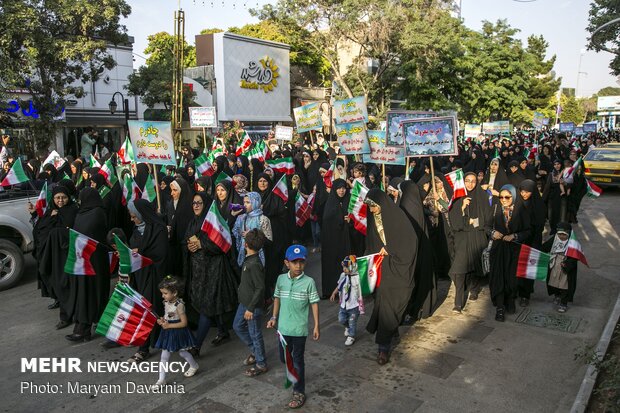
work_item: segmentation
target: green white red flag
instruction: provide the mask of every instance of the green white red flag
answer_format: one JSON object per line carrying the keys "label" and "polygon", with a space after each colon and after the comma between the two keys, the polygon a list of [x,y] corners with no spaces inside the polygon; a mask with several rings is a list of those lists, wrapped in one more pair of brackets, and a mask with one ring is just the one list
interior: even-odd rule
{"label": "green white red flag", "polygon": [[563,178],[565,183],[570,184],[574,183],[574,174],[577,168],[582,162],[582,157],[579,157],[574,163],[571,167],[565,169],[563,173]]}
{"label": "green white red flag", "polygon": [[92,167],[96,167],[100,168],[101,166],[101,165],[93,155],[91,153],[89,163],[89,167],[94,168]]}
{"label": "green white red flag", "polygon": [[307,199],[298,191],[296,197],[295,204],[295,208],[296,226],[302,227],[311,216],[315,197],[315,193],[310,194]]}
{"label": "green white red flag", "polygon": [[333,162],[331,166],[328,171],[327,171],[323,177],[323,180],[327,188],[332,188],[333,181],[335,180],[336,162]]}
{"label": "green white red flag", "polygon": [[384,259],[384,256],[379,254],[373,254],[357,258],[357,266],[362,294],[362,296],[366,296],[372,294],[376,288],[380,286],[382,271],[382,263]]}
{"label": "green white red flag", "polygon": [[38,217],[42,217],[51,203],[51,194],[48,190],[47,180],[43,186],[41,191],[35,204],[35,209]]}
{"label": "green white red flag", "polygon": [[524,244],[521,244],[517,264],[516,276],[520,278],[524,278],[533,280],[546,281],[548,272],[548,268],[550,260],[550,255],[530,247]]}
{"label": "green white red flag", "polygon": [[232,245],[232,238],[227,221],[221,216],[217,207],[217,202],[213,202],[209,210],[201,227],[202,231],[206,233],[210,240],[214,242],[224,253],[228,252]]}
{"label": "green white red flag", "polygon": [[571,233],[565,254],[567,256],[578,260],[584,264],[584,265],[589,266],[580,243],[576,238],[574,229]]}
{"label": "green white red flag", "polygon": [[216,185],[224,181],[228,181],[232,182],[232,178],[222,171],[222,172],[219,173],[215,180],[215,185]]}
{"label": "green white red flag", "polygon": [[207,155],[203,153],[197,158],[195,160],[196,171],[201,175],[204,176],[212,176],[215,172],[215,171],[212,166],[212,163],[207,159]]}
{"label": "green white red flag", "polygon": [[211,163],[213,163],[216,157],[221,156],[225,155],[225,154],[222,148],[214,146],[211,151],[207,157],[207,160]]}
{"label": "green white red flag", "polygon": [[264,162],[267,157],[267,153],[268,149],[266,147],[265,142],[261,139],[256,142],[254,146],[247,154],[248,159],[257,159],[261,162]]}
{"label": "green white red flag", "polygon": [[241,139],[237,146],[236,151],[236,156],[239,156],[246,152],[250,147],[252,145],[252,141],[249,135],[245,130],[243,130]]}
{"label": "green white red flag", "polygon": [[586,179],[587,187],[587,195],[590,197],[594,198],[598,198],[602,193],[603,192],[601,188],[596,185],[589,180]]}
{"label": "green white red flag", "polygon": [[154,179],[152,178],[151,174],[147,174],[147,179],[145,183],[144,190],[142,191],[141,198],[147,200],[151,202],[155,201],[157,197],[157,193]]}
{"label": "green white red flag", "polygon": [[287,343],[282,334],[277,330],[276,331],[277,335],[281,346],[283,350],[286,370],[285,388],[289,388],[293,384],[297,383],[299,381],[299,377],[298,373],[295,368],[293,363],[293,359],[290,351],[287,346]]}
{"label": "green white red flag", "polygon": [[131,174],[126,174],[124,180],[123,186],[122,188],[123,192],[122,201],[122,205],[125,206],[127,205],[129,201],[133,201],[141,198],[141,191],[138,186],[130,175]]}
{"label": "green white red flag", "polygon": [[143,300],[149,303],[146,299],[133,290],[133,292],[142,298],[139,302],[137,297],[128,295],[123,289],[126,285],[118,283],[97,325],[96,333],[104,336],[108,339],[124,346],[140,346],[145,344],[157,320],[156,315],[151,312],[149,308],[139,303]]}
{"label": "green white red flag", "polygon": [[105,161],[105,162],[101,167],[99,171],[99,174],[103,175],[107,182],[112,186],[118,181],[111,159],[109,159]]}
{"label": "green white red flag", "polygon": [[274,171],[285,174],[290,175],[294,174],[295,170],[293,161],[291,157],[285,157],[287,158],[271,159],[265,161],[265,165],[271,167]]}
{"label": "green white red flag", "polygon": [[133,152],[133,148],[128,138],[126,137],[120,149],[117,153],[118,156],[121,162],[121,164],[128,164],[134,161],[135,158]]}
{"label": "green white red flag", "polygon": [[287,202],[288,200],[288,189],[286,179],[286,175],[282,175],[282,176],[274,187],[272,192],[283,200],[283,202]]}
{"label": "green white red flag", "polygon": [[22,164],[21,159],[18,157],[5,177],[0,184],[2,186],[10,186],[30,181],[24,170]]}
{"label": "green white red flag", "polygon": [[150,265],[153,263],[151,259],[143,256],[138,253],[133,251],[118,238],[116,234],[114,234],[114,240],[119,256],[119,272],[123,274],[130,274]]}
{"label": "green white red flag", "polygon": [[458,199],[467,195],[464,180],[463,169],[459,169],[444,175],[447,181],[453,190],[453,194],[448,207],[450,209],[453,203]]}
{"label": "green white red flag", "polygon": [[97,248],[98,242],[72,229],[69,229],[69,248],[66,262],[64,268],[65,273],[76,275],[85,275],[92,276],[96,275],[95,270],[91,263],[91,257]]}
{"label": "green white red flag", "polygon": [[367,226],[367,206],[364,202],[369,189],[356,180],[351,191],[350,200],[348,207],[348,211],[350,219],[353,220],[354,228],[366,236]]}

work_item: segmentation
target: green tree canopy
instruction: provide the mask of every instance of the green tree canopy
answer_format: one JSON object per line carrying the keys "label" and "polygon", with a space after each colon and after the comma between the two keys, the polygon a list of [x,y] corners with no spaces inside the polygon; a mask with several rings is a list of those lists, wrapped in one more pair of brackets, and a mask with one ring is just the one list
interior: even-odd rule
{"label": "green tree canopy", "polygon": [[617,0],[593,0],[590,6],[588,31],[591,35],[588,45],[588,49],[597,51],[598,52],[603,50],[612,52],[615,56],[610,63],[611,73],[617,76],[620,75],[620,22],[611,25],[593,34],[599,27],[613,20],[620,18],[620,2]]}

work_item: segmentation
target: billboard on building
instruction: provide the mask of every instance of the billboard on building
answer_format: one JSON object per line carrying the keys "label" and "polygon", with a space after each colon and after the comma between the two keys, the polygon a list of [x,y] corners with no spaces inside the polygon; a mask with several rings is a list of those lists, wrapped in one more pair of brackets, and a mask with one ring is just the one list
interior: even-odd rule
{"label": "billboard on building", "polygon": [[620,111],[620,96],[602,96],[598,97],[597,106],[598,111]]}

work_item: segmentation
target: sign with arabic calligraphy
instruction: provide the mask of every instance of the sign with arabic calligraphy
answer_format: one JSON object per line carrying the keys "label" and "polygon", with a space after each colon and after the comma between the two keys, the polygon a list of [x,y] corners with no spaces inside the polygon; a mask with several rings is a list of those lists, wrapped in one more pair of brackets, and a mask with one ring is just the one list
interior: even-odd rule
{"label": "sign with arabic calligraphy", "polygon": [[190,128],[215,128],[218,126],[217,123],[216,111],[215,107],[189,107],[190,123]]}
{"label": "sign with arabic calligraphy", "polygon": [[367,131],[369,144],[371,152],[363,155],[363,162],[368,163],[372,163],[392,165],[406,165],[404,146],[395,147],[397,146],[386,146],[386,131]]}
{"label": "sign with arabic calligraphy", "polygon": [[278,125],[276,125],[275,130],[275,139],[277,140],[288,141],[292,140],[293,134],[293,127]]}
{"label": "sign with arabic calligraphy", "polygon": [[366,131],[364,122],[354,122],[346,124],[335,125],[335,129],[337,137],[337,140],[340,146],[340,153],[344,155],[359,154],[367,154],[371,152]]}
{"label": "sign with arabic calligraphy", "polygon": [[543,114],[538,112],[535,112],[534,111],[532,124],[537,130],[542,129],[544,116]]}
{"label": "sign with arabic calligraphy", "polygon": [[576,136],[580,136],[584,135],[584,128],[582,127],[576,127],[574,131],[574,133]]}
{"label": "sign with arabic calligraphy", "polygon": [[597,130],[597,122],[595,121],[593,122],[588,122],[583,124],[583,132],[585,133],[596,132]]}
{"label": "sign with arabic calligraphy", "polygon": [[559,126],[559,131],[562,132],[573,132],[575,128],[575,123],[573,122],[561,122]]}
{"label": "sign with arabic calligraphy", "polygon": [[487,135],[510,134],[510,123],[506,119],[502,121],[490,122],[483,122],[483,134]]}
{"label": "sign with arabic calligraphy", "polygon": [[254,61],[250,61],[247,68],[243,68],[241,74],[240,87],[246,89],[261,89],[266,93],[273,91],[278,84],[277,78],[280,77],[279,68],[273,59],[267,56],[259,60],[260,65]]}
{"label": "sign with arabic calligraphy", "polygon": [[136,163],[150,163],[162,165],[176,165],[173,139],[170,122],[146,121],[141,121],[129,120],[128,125]]}
{"label": "sign with arabic calligraphy", "polygon": [[456,117],[448,116],[450,117],[439,117],[420,119],[407,120],[402,122],[402,128],[405,141],[406,156],[413,157],[439,155],[443,156],[448,155],[458,155],[457,141],[458,131]]}
{"label": "sign with arabic calligraphy", "polygon": [[298,132],[306,132],[311,130],[322,129],[322,121],[319,109],[319,103],[312,103],[307,105],[306,105],[295,108],[293,110]]}
{"label": "sign with arabic calligraphy", "polygon": [[333,111],[336,123],[340,124],[363,121],[364,122],[368,122],[368,115],[366,101],[366,99],[362,96],[349,99],[335,101],[333,105]]}
{"label": "sign with arabic calligraphy", "polygon": [[481,133],[481,125],[479,124],[466,124],[465,127],[464,131],[464,135],[466,138],[470,138],[477,139],[479,134]]}
{"label": "sign with arabic calligraphy", "polygon": [[437,115],[433,112],[413,111],[388,111],[386,123],[386,128],[387,146],[402,146],[404,142],[402,134],[402,123],[404,120],[433,117]]}

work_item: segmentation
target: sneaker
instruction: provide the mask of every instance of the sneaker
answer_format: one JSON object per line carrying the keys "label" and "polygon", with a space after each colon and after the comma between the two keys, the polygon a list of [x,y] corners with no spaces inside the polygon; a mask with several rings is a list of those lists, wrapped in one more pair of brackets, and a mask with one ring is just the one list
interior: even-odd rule
{"label": "sneaker", "polygon": [[152,389],[156,391],[160,389],[160,388],[166,384],[166,381],[164,380],[158,380],[155,384],[151,386]]}
{"label": "sneaker", "polygon": [[191,367],[184,373],[185,378],[186,377],[191,377],[195,375],[198,370],[198,367],[195,368]]}
{"label": "sneaker", "polygon": [[565,313],[567,311],[568,307],[567,305],[562,305],[561,303],[557,309],[558,312],[561,313]]}
{"label": "sneaker", "polygon": [[344,336],[347,337],[349,336],[349,329],[347,326],[344,331]]}
{"label": "sneaker", "polygon": [[345,342],[345,346],[350,346],[354,344],[355,340],[355,338],[350,336],[348,336]]}
{"label": "sneaker", "polygon": [[462,313],[462,308],[459,306],[454,306],[452,310],[453,313],[460,314]]}

